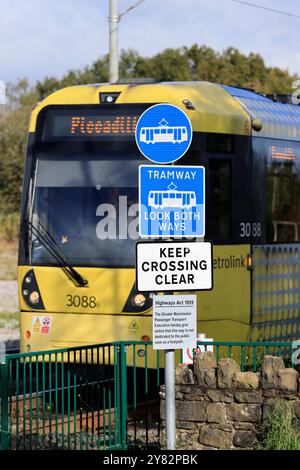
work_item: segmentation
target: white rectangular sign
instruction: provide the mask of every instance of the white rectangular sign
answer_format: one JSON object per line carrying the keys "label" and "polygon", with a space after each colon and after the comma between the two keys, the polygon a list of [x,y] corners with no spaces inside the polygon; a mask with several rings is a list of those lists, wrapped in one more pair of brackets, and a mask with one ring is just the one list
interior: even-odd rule
{"label": "white rectangular sign", "polygon": [[[201,352],[214,352],[213,345],[203,345],[203,342],[207,343],[208,342],[214,342],[213,338],[206,338],[206,334],[198,334],[197,341],[197,347],[195,351],[195,355]],[[182,363],[186,365],[191,364],[193,364],[193,359],[194,349],[192,348],[187,348],[183,350],[182,357]]]}
{"label": "white rectangular sign", "polygon": [[212,259],[212,244],[209,242],[138,242],[136,245],[136,286],[138,291],[143,292],[191,291],[196,290],[211,290],[213,286]]}
{"label": "white rectangular sign", "polygon": [[197,295],[155,295],[153,299],[153,349],[184,349],[188,347],[195,348],[197,336]]}

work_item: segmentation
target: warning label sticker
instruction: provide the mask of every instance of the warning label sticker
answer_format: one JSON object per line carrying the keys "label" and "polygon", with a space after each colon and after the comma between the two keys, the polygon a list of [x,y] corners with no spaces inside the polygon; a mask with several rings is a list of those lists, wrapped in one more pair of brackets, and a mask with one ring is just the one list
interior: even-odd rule
{"label": "warning label sticker", "polygon": [[47,315],[48,316],[34,316],[32,319],[32,333],[42,334],[46,334],[50,333],[52,321],[52,317]]}
{"label": "warning label sticker", "polygon": [[129,325],[128,330],[131,332],[136,332],[138,329],[138,325],[136,321],[137,320],[132,320],[130,324]]}

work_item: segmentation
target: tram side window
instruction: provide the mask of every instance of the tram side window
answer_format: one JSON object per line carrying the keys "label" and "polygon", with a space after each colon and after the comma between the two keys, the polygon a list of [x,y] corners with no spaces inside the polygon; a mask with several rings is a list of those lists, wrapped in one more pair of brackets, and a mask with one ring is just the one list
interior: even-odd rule
{"label": "tram side window", "polygon": [[300,174],[297,169],[294,161],[281,161],[270,161],[267,170],[267,240],[271,243],[287,243],[298,242],[300,239],[300,235],[299,231],[300,227]]}
{"label": "tram side window", "polygon": [[209,153],[215,153],[230,154],[234,152],[234,138],[232,135],[220,134],[213,134],[208,133],[206,136],[206,151]]}
{"label": "tram side window", "polygon": [[225,240],[231,237],[232,213],[231,182],[231,161],[223,159],[210,159],[209,164],[209,178],[208,211],[208,220],[207,218],[209,236],[214,240]]}

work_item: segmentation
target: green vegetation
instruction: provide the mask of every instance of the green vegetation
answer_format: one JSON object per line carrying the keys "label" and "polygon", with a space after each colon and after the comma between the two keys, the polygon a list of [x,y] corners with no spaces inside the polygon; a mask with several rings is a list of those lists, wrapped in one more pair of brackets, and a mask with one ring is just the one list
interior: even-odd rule
{"label": "green vegetation", "polygon": [[[159,81],[186,80],[203,80],[252,88],[264,93],[291,93],[291,84],[297,78],[290,75],[288,71],[275,67],[267,67],[259,54],[242,55],[236,48],[229,48],[221,53],[205,46],[194,45],[189,48],[185,47],[178,49],[167,49],[151,57],[142,57],[136,51],[130,50],[121,52],[120,69],[121,78],[152,77]],[[9,86],[8,93],[8,105],[0,111],[0,206],[1,222],[0,239],[14,239],[17,232],[17,222],[12,227],[4,218],[9,214],[18,212],[21,198],[23,167],[26,145],[26,135],[30,113],[33,106],[40,100],[52,92],[60,88],[76,84],[108,82],[108,57],[104,56],[82,70],[72,70],[60,79],[53,77],[47,77],[33,86],[29,86],[27,80],[21,80],[16,84]]]}
{"label": "green vegetation", "polygon": [[16,241],[18,236],[19,224],[19,213],[13,212],[10,214],[0,212],[0,281],[5,280],[15,280],[17,273],[17,245]]}
{"label": "green vegetation", "polygon": [[1,214],[0,212],[0,239],[9,242],[16,239],[18,235],[19,227],[19,217],[20,219],[19,213],[15,212],[14,212],[10,214]]}
{"label": "green vegetation", "polygon": [[17,275],[17,248],[16,244],[12,244],[0,243],[0,281],[5,280],[15,280]]}
{"label": "green vegetation", "polygon": [[3,328],[8,325],[13,327],[13,329],[17,328],[19,323],[19,312],[0,312],[0,329]]}
{"label": "green vegetation", "polygon": [[300,450],[300,431],[296,429],[296,423],[297,419],[293,409],[292,403],[280,401],[276,405],[274,411],[270,413],[263,426],[263,439],[258,449],[265,450]]}

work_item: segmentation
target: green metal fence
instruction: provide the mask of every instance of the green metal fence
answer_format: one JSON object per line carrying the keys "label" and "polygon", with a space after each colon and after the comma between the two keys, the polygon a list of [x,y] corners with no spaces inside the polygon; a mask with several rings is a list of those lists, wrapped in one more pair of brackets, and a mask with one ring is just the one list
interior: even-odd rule
{"label": "green metal fence", "polygon": [[[118,449],[160,447],[159,390],[163,380],[163,351],[153,351],[151,342],[136,341],[138,342],[119,342],[56,350],[10,355],[6,356],[0,365],[0,392],[1,430],[0,437],[1,449]],[[204,342],[200,343],[203,351],[212,346],[219,366],[221,358],[231,357],[241,364],[241,370],[258,370],[264,354],[282,355],[287,365],[291,365],[292,343]],[[176,360],[180,363],[180,353]],[[200,353],[196,349],[193,354]]]}
{"label": "green metal fence", "polygon": [[252,371],[256,372],[259,368],[265,355],[281,356],[283,359],[287,367],[293,367],[292,359],[293,349],[293,342],[218,342],[214,341],[210,342],[204,341],[200,341],[198,344],[198,349],[193,350],[193,356],[202,351],[207,351],[212,348],[217,361],[217,368],[219,365],[222,358],[233,358],[240,366],[242,371]]}
{"label": "green metal fence", "polygon": [[122,449],[131,447],[140,447],[159,446],[159,402],[158,397],[160,382],[159,352],[155,352],[155,366],[149,367],[149,355],[150,343],[142,342],[129,343],[119,342],[115,343],[21,354],[8,355],[0,366],[1,449]]}

